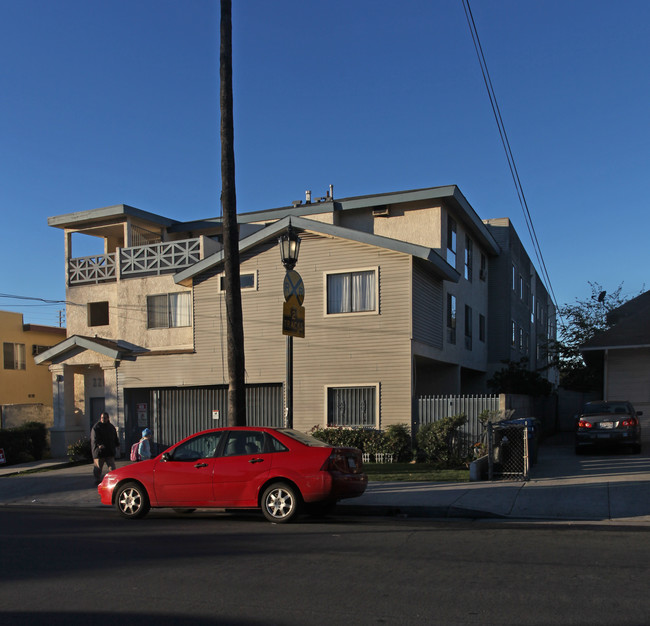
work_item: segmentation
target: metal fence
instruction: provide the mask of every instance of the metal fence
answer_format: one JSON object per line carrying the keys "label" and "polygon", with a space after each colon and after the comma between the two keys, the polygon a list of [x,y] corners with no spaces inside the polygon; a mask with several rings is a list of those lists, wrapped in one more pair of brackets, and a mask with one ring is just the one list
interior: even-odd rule
{"label": "metal fence", "polygon": [[517,424],[500,425],[487,423],[488,470],[488,480],[506,479],[517,480],[528,480],[530,468],[529,443],[528,430],[526,426]]}
{"label": "metal fence", "polygon": [[478,417],[485,411],[495,412],[499,410],[499,395],[468,395],[448,396],[422,396],[418,398],[418,413],[417,422],[414,426],[414,434],[420,426],[435,422],[443,418],[463,414],[467,416],[467,422],[461,429],[460,435],[467,455],[472,456],[474,444],[484,439],[484,427]]}

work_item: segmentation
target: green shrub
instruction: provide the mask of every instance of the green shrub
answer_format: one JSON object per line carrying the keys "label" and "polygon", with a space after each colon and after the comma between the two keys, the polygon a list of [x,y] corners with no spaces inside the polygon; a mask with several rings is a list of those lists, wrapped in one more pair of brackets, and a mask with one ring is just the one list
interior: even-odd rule
{"label": "green shrub", "polygon": [[440,464],[446,467],[452,467],[461,465],[466,461],[465,444],[460,429],[467,421],[465,413],[454,416],[446,417],[421,427],[418,431],[416,438],[419,451],[422,452],[427,462],[431,463]]}
{"label": "green shrub", "polygon": [[67,455],[70,461],[84,461],[92,459],[91,444],[89,439],[84,437],[67,446]]}
{"label": "green shrub", "polygon": [[388,426],[384,433],[384,451],[393,455],[394,462],[406,462],[411,460],[411,444],[412,444],[409,426],[405,424],[394,424]]}
{"label": "green shrub", "polygon": [[333,446],[352,447],[359,448],[362,452],[370,454],[372,458],[379,453],[393,454],[393,461],[401,460],[410,461],[411,436],[407,425],[402,424],[388,426],[385,431],[369,428],[330,427],[326,428],[316,427],[311,431],[312,436]]}
{"label": "green shrub", "polygon": [[28,422],[17,428],[26,432],[29,438],[29,444],[28,453],[36,460],[41,460],[45,455],[48,449],[47,438],[47,430],[46,425],[40,422],[32,421],[33,422]]}
{"label": "green shrub", "polygon": [[6,463],[9,465],[29,462],[43,458],[47,450],[47,430],[44,424],[37,422],[29,422],[17,427],[0,430],[0,448],[4,448]]}

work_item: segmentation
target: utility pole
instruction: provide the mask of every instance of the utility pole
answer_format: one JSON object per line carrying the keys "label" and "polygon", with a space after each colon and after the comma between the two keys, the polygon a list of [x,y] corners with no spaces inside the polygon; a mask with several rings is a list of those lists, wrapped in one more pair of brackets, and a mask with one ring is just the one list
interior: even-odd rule
{"label": "utility pole", "polygon": [[221,0],[220,49],[221,170],[222,184],[221,196],[223,221],[227,326],[228,400],[228,426],[241,426],[246,424],[244,340],[240,279],[239,240],[236,206],[234,146],[233,100],[232,77],[232,0]]}

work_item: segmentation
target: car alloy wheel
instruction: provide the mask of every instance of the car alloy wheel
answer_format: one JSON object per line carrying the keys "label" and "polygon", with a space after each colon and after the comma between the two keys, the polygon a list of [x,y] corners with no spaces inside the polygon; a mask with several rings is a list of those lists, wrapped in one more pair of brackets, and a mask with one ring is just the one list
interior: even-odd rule
{"label": "car alloy wheel", "polygon": [[135,519],[140,518],[147,514],[150,508],[148,497],[145,489],[140,485],[133,482],[129,482],[120,487],[115,500],[115,505],[119,513],[124,517],[130,519]]}
{"label": "car alloy wheel", "polygon": [[276,483],[269,486],[264,492],[262,499],[262,511],[267,520],[277,523],[286,523],[293,519],[298,513],[300,500],[295,488],[284,483]]}

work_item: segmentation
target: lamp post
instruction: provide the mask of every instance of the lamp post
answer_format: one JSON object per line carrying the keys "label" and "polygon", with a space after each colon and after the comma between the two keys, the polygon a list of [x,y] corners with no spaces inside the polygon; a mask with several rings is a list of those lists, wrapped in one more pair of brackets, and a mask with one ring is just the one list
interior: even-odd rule
{"label": "lamp post", "polygon": [[302,315],[302,333],[294,327],[293,321],[296,317],[296,311],[302,308],[302,303],[304,295],[304,290],[301,277],[293,269],[297,263],[300,245],[300,239],[289,222],[288,230],[278,238],[280,248],[281,260],[286,272],[284,283],[284,293],[285,301],[283,319],[283,332],[286,336],[286,371],[285,394],[285,408],[284,427],[293,429],[293,336],[304,336],[304,309]]}

